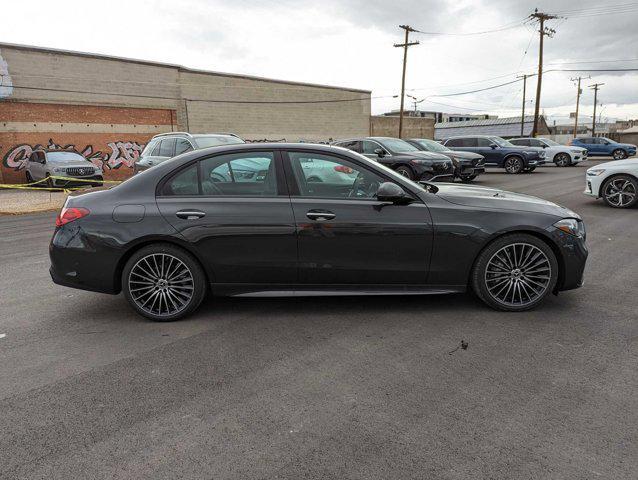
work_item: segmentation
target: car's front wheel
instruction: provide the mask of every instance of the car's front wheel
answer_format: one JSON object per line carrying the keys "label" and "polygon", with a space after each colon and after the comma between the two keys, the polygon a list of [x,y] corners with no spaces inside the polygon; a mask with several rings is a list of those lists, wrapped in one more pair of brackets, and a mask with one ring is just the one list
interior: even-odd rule
{"label": "car's front wheel", "polygon": [[571,165],[572,164],[570,155],[564,152],[563,152],[556,154],[554,158],[554,162],[557,167],[566,167]]}
{"label": "car's front wheel", "polygon": [[468,175],[462,175],[459,177],[462,183],[469,183],[476,179],[478,175],[479,174],[472,174]]}
{"label": "car's front wheel", "polygon": [[193,312],[200,304],[205,296],[206,288],[206,277],[199,263],[192,255],[180,248],[169,244],[152,244],[141,249],[133,254],[124,267],[122,275],[122,289],[127,300],[138,313],[154,321],[170,321],[179,319]]}
{"label": "car's front wheel", "polygon": [[524,161],[519,157],[513,156],[505,159],[504,167],[507,173],[512,174],[517,174],[521,173],[524,169]]}
{"label": "car's front wheel", "polygon": [[414,173],[410,167],[404,166],[398,166],[395,171],[401,175],[411,180],[413,180],[415,176]]}
{"label": "car's front wheel", "polygon": [[533,308],[542,302],[554,289],[558,279],[558,263],[552,249],[542,240],[532,235],[519,233],[506,235],[495,240],[482,251],[476,261],[471,276],[471,284],[474,292],[481,300],[494,309],[506,311],[521,311]]}
{"label": "car's front wheel", "polygon": [[621,149],[617,149],[612,152],[613,159],[616,160],[621,160],[627,158],[627,152]]}
{"label": "car's front wheel", "polygon": [[628,175],[617,175],[606,180],[603,184],[601,190],[601,195],[605,203],[609,206],[616,208],[630,208],[634,206],[638,203],[638,180]]}

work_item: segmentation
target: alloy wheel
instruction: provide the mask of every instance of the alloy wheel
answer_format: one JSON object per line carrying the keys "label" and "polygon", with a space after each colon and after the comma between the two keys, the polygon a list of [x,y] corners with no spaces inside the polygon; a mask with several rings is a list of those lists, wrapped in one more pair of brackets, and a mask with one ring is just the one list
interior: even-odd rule
{"label": "alloy wheel", "polygon": [[522,162],[517,158],[510,158],[506,160],[505,165],[505,169],[508,173],[512,174],[519,173],[522,169]]}
{"label": "alloy wheel", "polygon": [[568,154],[564,153],[561,153],[556,156],[556,160],[555,162],[557,166],[561,167],[565,167],[569,165],[570,163],[570,158]]}
{"label": "alloy wheel", "polygon": [[145,256],[135,263],[130,272],[128,281],[130,294],[132,299],[140,309],[148,313],[162,317],[172,316],[184,310],[192,300],[195,286],[192,272],[185,263],[172,255],[161,253],[154,253]]}
{"label": "alloy wheel", "polygon": [[612,206],[621,208],[628,206],[633,203],[636,198],[637,193],[635,184],[630,181],[629,179],[621,177],[610,180],[605,186],[604,193],[606,201]]}
{"label": "alloy wheel", "polygon": [[549,287],[552,276],[552,269],[550,261],[545,253],[537,246],[527,243],[513,243],[500,248],[488,261],[485,271],[485,285],[490,296],[500,304],[510,307],[524,307],[533,303],[543,296]]}
{"label": "alloy wheel", "polygon": [[612,154],[613,158],[616,160],[620,160],[626,158],[627,155],[625,151],[620,149],[616,149]]}

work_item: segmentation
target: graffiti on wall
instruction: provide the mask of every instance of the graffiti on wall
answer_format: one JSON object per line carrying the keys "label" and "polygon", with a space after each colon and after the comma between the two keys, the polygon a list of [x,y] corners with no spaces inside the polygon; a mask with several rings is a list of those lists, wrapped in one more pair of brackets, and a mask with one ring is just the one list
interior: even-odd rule
{"label": "graffiti on wall", "polygon": [[97,167],[106,170],[114,170],[123,167],[133,168],[135,162],[139,157],[145,145],[129,141],[116,141],[107,143],[107,147],[111,150],[106,152],[100,151],[94,151],[93,145],[87,145],[81,150],[71,143],[63,146],[54,143],[51,138],[46,146],[39,144],[35,145],[23,144],[17,145],[9,149],[3,160],[4,167],[17,171],[24,170],[29,157],[34,150],[57,150],[72,151],[83,156]]}
{"label": "graffiti on wall", "polygon": [[12,95],[13,91],[13,85],[11,77],[9,73],[8,67],[8,63],[4,60],[0,50],[0,99],[8,97]]}

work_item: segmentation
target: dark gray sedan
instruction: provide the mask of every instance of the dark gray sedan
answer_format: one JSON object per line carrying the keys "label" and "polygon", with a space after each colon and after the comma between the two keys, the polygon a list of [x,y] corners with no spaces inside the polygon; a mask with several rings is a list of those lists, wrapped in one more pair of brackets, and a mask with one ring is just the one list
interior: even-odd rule
{"label": "dark gray sedan", "polygon": [[[56,284],[114,294],[122,292],[137,312],[156,321],[174,320],[195,311],[206,294],[240,296],[435,294],[463,292],[469,288],[484,302],[497,310],[520,311],[538,306],[550,293],[577,288],[582,284],[587,253],[584,224],[578,214],[550,202],[533,197],[494,189],[448,184],[418,184],[380,164],[347,149],[324,145],[267,143],[234,145],[193,151],[167,161],[112,188],[70,196],[59,214],[50,247],[51,275]],[[315,163],[338,174],[317,176]]]}
{"label": "dark gray sedan", "polygon": [[454,177],[459,179],[464,183],[468,183],[476,179],[480,174],[485,172],[484,159],[482,155],[472,152],[454,151],[434,140],[419,138],[405,140],[409,143],[421,150],[445,155],[453,161],[455,169],[454,173]]}

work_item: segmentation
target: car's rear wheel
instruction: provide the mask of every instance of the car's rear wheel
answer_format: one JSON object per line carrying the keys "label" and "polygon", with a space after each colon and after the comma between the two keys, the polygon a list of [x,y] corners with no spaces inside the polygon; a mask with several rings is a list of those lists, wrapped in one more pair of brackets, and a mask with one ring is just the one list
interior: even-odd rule
{"label": "car's rear wheel", "polygon": [[621,149],[617,149],[612,152],[613,159],[616,160],[621,160],[627,158],[627,152]]}
{"label": "car's rear wheel", "polygon": [[566,167],[571,165],[572,164],[570,155],[564,152],[563,152],[556,154],[554,158],[554,162],[557,167]]}
{"label": "car's rear wheel", "polygon": [[33,183],[34,182],[33,178],[30,173],[31,172],[27,171],[25,172],[26,176],[26,183],[29,184]]}
{"label": "car's rear wheel", "polygon": [[514,174],[518,174],[522,172],[524,168],[524,163],[521,158],[516,156],[512,156],[505,160],[504,167],[507,173]]}
{"label": "car's rear wheel", "polygon": [[191,255],[182,249],[169,244],[154,244],[145,247],[134,253],[127,262],[122,272],[122,288],[125,296],[134,309],[140,314],[154,321],[170,321],[179,319],[193,312],[200,304],[205,296],[206,288],[206,277],[198,261]]}
{"label": "car's rear wheel", "polygon": [[532,235],[522,234],[509,234],[497,239],[486,247],[477,258],[471,276],[471,283],[473,290],[480,299],[494,309],[506,311],[521,311],[533,308],[542,302],[554,289],[558,279],[558,264],[552,249],[542,240]]}
{"label": "car's rear wheel", "polygon": [[396,172],[405,177],[411,180],[413,180],[415,176],[414,173],[410,167],[404,166],[400,166],[395,169]]}
{"label": "car's rear wheel", "polygon": [[606,180],[601,187],[601,196],[607,205],[616,208],[630,208],[634,206],[638,203],[638,180],[628,175],[617,175]]}

